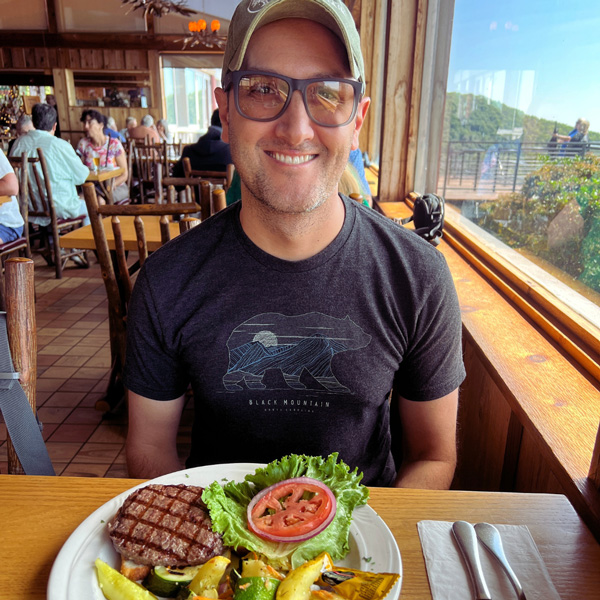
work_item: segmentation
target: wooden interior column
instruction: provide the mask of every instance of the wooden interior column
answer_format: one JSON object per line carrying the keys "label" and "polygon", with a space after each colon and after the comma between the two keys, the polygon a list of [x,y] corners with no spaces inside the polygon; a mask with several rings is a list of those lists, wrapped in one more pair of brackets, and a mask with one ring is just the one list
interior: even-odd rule
{"label": "wooden interior column", "polygon": [[414,170],[415,148],[418,125],[419,98],[415,96],[419,88],[423,62],[423,42],[426,26],[427,0],[396,0],[388,4],[387,34],[384,77],[385,81],[382,124],[379,190],[379,201],[401,201],[410,190],[407,184],[413,177],[408,175]]}
{"label": "wooden interior column", "polygon": [[[7,319],[7,335],[15,372],[20,373],[19,380],[35,415],[36,409],[37,351],[37,337],[35,313],[34,288],[34,260],[26,258],[11,258],[6,261],[5,266],[6,307]],[[22,474],[23,470],[9,437],[7,440],[8,472],[12,474]]]}

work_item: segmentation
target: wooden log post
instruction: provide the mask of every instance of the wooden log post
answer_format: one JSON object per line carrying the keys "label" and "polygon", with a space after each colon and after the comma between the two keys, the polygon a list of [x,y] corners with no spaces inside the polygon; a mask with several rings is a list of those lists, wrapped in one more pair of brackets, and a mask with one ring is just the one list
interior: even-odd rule
{"label": "wooden log post", "polygon": [[[7,317],[7,332],[10,350],[15,371],[20,373],[19,380],[35,415],[36,409],[37,348],[37,337],[35,311],[34,286],[34,262],[31,258],[9,258],[5,264],[6,309]],[[7,440],[8,464],[8,472],[14,474],[25,474],[19,461],[9,436]]]}

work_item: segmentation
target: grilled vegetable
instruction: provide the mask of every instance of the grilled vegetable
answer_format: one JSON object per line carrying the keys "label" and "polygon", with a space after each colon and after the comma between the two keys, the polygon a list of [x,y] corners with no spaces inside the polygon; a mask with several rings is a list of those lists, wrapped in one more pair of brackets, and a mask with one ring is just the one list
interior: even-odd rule
{"label": "grilled vegetable", "polygon": [[170,567],[156,566],[150,572],[143,582],[143,586],[151,592],[159,596],[168,597],[176,597],[180,589],[189,585],[202,566],[182,567]]}
{"label": "grilled vegetable", "polygon": [[310,587],[319,577],[322,570],[330,570],[334,567],[330,558],[326,553],[322,553],[316,558],[303,564],[290,572],[284,580],[280,584],[277,590],[276,596],[276,600],[310,600]]}
{"label": "grilled vegetable", "polygon": [[100,559],[96,559],[95,564],[97,571],[98,582],[104,596],[109,600],[156,600],[156,596],[151,593],[138,584],[128,579],[116,570]]}
{"label": "grilled vegetable", "polygon": [[258,577],[243,577],[238,580],[234,593],[234,600],[273,600],[277,589],[280,583],[279,579],[268,577],[256,576]]}
{"label": "grilled vegetable", "polygon": [[[190,591],[196,595],[210,598],[214,596],[206,594],[211,590],[216,590],[227,568],[230,563],[229,559],[223,556],[215,556],[204,564],[200,568],[189,585]],[[214,597],[218,597],[218,593]]]}

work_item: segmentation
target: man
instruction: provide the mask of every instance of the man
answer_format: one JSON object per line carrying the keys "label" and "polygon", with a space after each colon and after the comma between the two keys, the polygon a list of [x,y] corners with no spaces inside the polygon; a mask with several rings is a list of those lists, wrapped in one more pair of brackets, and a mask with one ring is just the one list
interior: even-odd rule
{"label": "man", "polygon": [[[87,212],[85,201],[78,196],[76,186],[83,184],[89,175],[90,171],[81,161],[75,152],[70,143],[54,136],[57,122],[57,112],[50,104],[38,103],[32,108],[32,121],[35,128],[24,136],[17,139],[11,151],[11,156],[20,156],[24,151],[31,157],[38,156],[37,149],[41,147],[47,163],[57,218],[74,218]],[[43,226],[50,225],[50,218],[30,216],[29,222]],[[34,177],[33,171],[34,165],[30,165],[29,178]]]}
{"label": "man", "polygon": [[138,139],[144,141],[147,137],[150,143],[161,143],[158,133],[154,127],[154,119],[149,113],[143,117],[140,126],[132,127],[129,132],[129,137],[138,140]]}
{"label": "man", "polygon": [[184,147],[181,158],[173,167],[173,177],[184,177],[183,158],[189,157],[192,169],[196,170],[217,171],[225,172],[227,165],[232,163],[231,155],[228,144],[221,139],[222,133],[222,128],[218,110],[215,110],[211,118],[211,125],[205,134],[201,136],[195,144],[191,144]]}
{"label": "man", "polygon": [[[357,140],[370,100],[363,96],[364,74],[360,41],[349,11],[340,0],[271,0],[258,6],[254,0],[244,0],[237,8],[230,25],[223,70],[223,89],[215,90],[224,133],[242,183],[241,200],[154,253],[138,277],[128,315],[128,350],[124,377],[129,396],[128,468],[132,477],[151,477],[181,468],[176,451],[176,437],[189,381],[194,389],[195,420],[188,466],[243,461],[266,462],[292,452],[323,455],[337,450],[344,461],[363,472],[366,485],[448,488],[456,465],[457,388],[464,376],[461,354],[461,322],[455,290],[443,256],[433,246],[370,209],[337,194],[337,184]],[[402,437],[403,457],[396,465],[391,452],[389,393],[392,388],[402,397],[392,408],[400,414],[402,427],[392,435]]]}
{"label": "man", "polygon": [[128,116],[126,119],[126,127],[121,130],[120,131],[121,135],[126,139],[130,137],[130,131],[138,125],[137,120],[136,118],[132,116]]}
{"label": "man", "polygon": [[24,135],[29,131],[34,129],[33,123],[30,115],[23,113],[18,119],[15,126],[16,134],[16,138],[10,140],[8,147],[8,155],[9,155],[16,140]]}
{"label": "man", "polygon": [[106,124],[104,128],[104,133],[112,138],[118,139],[122,144],[126,144],[126,139],[117,129],[115,118],[111,116],[106,119]]}

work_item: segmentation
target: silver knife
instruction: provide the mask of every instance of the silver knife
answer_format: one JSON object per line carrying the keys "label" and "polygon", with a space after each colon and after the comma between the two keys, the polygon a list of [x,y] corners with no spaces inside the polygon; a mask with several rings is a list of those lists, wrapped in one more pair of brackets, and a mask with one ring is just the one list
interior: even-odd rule
{"label": "silver knife", "polygon": [[479,523],[474,526],[478,539],[498,561],[505,571],[514,588],[519,600],[526,600],[523,589],[516,575],[512,569],[505,555],[500,535],[498,529],[492,525],[487,523]]}
{"label": "silver knife", "polygon": [[475,600],[492,600],[490,593],[485,580],[479,556],[477,539],[475,530],[472,524],[464,521],[455,521],[452,526],[452,532],[457,542],[467,568],[468,573],[472,583]]}

